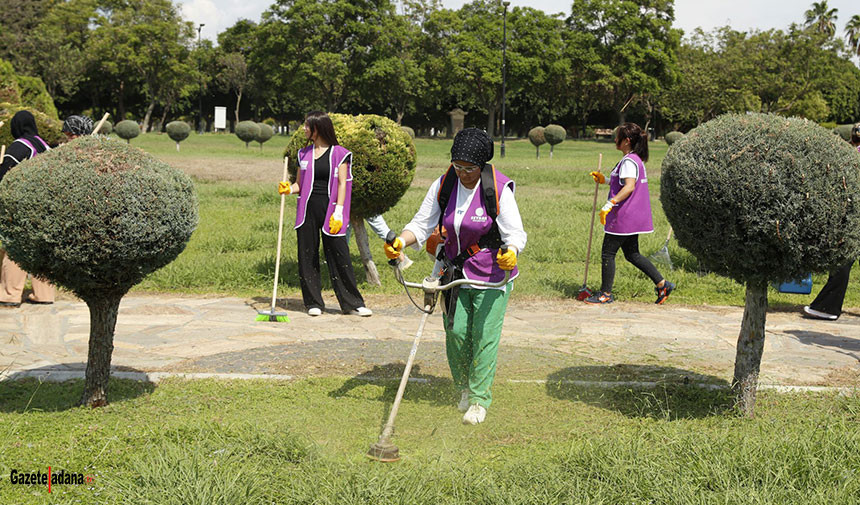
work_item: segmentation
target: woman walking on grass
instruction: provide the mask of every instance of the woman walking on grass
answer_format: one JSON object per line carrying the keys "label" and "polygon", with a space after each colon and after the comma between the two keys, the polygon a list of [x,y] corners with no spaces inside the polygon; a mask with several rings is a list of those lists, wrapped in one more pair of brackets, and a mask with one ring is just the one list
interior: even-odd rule
{"label": "woman walking on grass", "polygon": [[[649,233],[653,232],[653,227],[646,171],[644,163],[648,160],[648,143],[646,134],[635,123],[625,123],[617,129],[615,140],[616,148],[622,152],[624,156],[609,175],[609,199],[599,213],[601,222],[605,227],[605,233],[601,256],[602,260],[602,282],[600,292],[584,300],[590,304],[608,304],[614,301],[612,290],[615,274],[615,258],[619,247],[623,251],[625,258],[649,277],[655,283],[656,304],[662,304],[676,287],[674,283],[666,281],[652,263],[639,252],[639,234]],[[597,183],[603,184],[607,183],[606,177],[597,171],[589,173]]]}
{"label": "woman walking on grass", "polygon": [[279,194],[298,194],[295,226],[298,246],[298,265],[304,304],[310,316],[320,316],[324,307],[321,291],[319,252],[320,236],[335,293],[343,313],[367,317],[372,315],[357,288],[346,236],[346,231],[349,223],[352,182],[351,164],[352,153],[339,145],[331,119],[325,112],[311,112],[306,117],[304,129],[308,144],[298,152],[298,170],[296,183],[283,182],[279,183]]}

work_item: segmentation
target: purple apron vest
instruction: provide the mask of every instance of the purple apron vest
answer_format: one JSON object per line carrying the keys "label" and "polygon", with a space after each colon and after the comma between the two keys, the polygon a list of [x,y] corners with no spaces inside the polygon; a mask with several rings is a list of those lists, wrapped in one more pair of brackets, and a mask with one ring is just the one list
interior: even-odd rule
{"label": "purple apron vest", "polygon": [[[323,233],[330,236],[345,236],[349,225],[351,201],[352,179],[351,167],[352,163],[352,153],[342,146],[333,145],[330,152],[330,172],[328,189],[329,195],[329,202],[323,226]],[[313,144],[302,149],[298,152],[300,185],[296,213],[295,230],[304,224],[307,209],[308,201],[313,190],[314,171],[313,166]],[[338,186],[337,169],[345,160],[347,164],[347,175],[345,195],[343,210],[343,225],[339,233],[332,234],[329,227],[329,221],[336,207]]]}
{"label": "purple apron vest", "polygon": [[[445,254],[448,258],[453,259],[470,246],[477,243],[479,239],[489,231],[493,221],[487,214],[480,188],[476,193],[461,223],[459,234],[455,233],[454,220],[457,203],[457,193],[461,184],[455,186],[444,213],[442,223],[446,230]],[[471,280],[493,282],[498,282],[504,279],[505,271],[500,269],[496,261],[497,249],[483,249],[464,262],[463,273],[465,278]],[[509,185],[514,192],[515,183],[500,172],[496,171],[497,194],[501,195],[503,188]],[[519,274],[516,266],[511,272],[511,281]]]}
{"label": "purple apron vest", "polygon": [[[31,142],[24,138],[20,138],[15,140],[16,142],[20,142],[24,144],[31,150],[31,154],[29,158],[35,157],[38,153],[37,149]],[[47,143],[38,135],[33,135],[44,147],[46,151],[51,149],[50,148]]]}
{"label": "purple apron vest", "polygon": [[646,171],[644,164],[639,156],[634,153],[630,153],[622,159],[611,173],[609,199],[613,198],[623,186],[619,174],[621,164],[626,158],[635,162],[638,168],[638,179],[631,195],[613,208],[606,218],[605,232],[618,235],[630,235],[653,232],[653,225]]}

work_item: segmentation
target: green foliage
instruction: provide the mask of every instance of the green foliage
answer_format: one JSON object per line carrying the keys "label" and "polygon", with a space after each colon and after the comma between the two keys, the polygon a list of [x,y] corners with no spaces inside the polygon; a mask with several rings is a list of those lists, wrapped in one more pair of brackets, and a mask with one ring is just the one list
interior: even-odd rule
{"label": "green foliage", "polygon": [[860,191],[860,160],[852,147],[816,124],[805,120],[764,114],[738,115],[729,114],[708,122],[688,133],[685,140],[670,149],[662,165],[661,202],[680,245],[688,250],[708,269],[741,282],[760,283],[798,278],[809,272],[826,272],[860,256],[860,205],[855,197]]}
{"label": "green foliage", "polygon": [[270,117],[267,117],[261,122],[272,127],[276,126],[276,124],[277,124],[275,119]]}
{"label": "green foliage", "polygon": [[28,107],[34,108],[39,111],[54,119],[58,119],[58,113],[53,100],[49,94],[43,81],[39,78],[19,75],[17,78],[21,96],[21,103]]}
{"label": "green foliage", "polygon": [[566,136],[566,130],[561,125],[550,124],[544,128],[544,132],[543,133],[547,143],[549,143],[552,147],[560,143],[565,140]]}
{"label": "green foliage", "polygon": [[136,137],[140,134],[140,127],[137,122],[130,120],[123,120],[116,124],[113,129],[116,135],[130,143],[130,140]]}
{"label": "green foliage", "polygon": [[68,289],[87,301],[122,295],[146,276],[171,262],[184,248],[197,224],[197,203],[193,184],[189,177],[140,150],[100,136],[84,136],[22,163],[20,169],[9,172],[0,186],[0,233],[4,238],[4,247],[15,261],[30,273],[44,277]]}
{"label": "green foliage", "polygon": [[66,137],[61,132],[62,122],[48,116],[40,111],[18,104],[0,103],[0,121],[5,122],[0,129],[0,145],[9,145],[14,140],[11,134],[11,120],[15,113],[21,110],[29,110],[35,118],[39,134],[49,145],[54,146],[60,143]]}
{"label": "green foliage", "polygon": [[98,133],[104,135],[109,135],[113,130],[113,125],[111,121],[109,120],[105,120],[100,128]]}
{"label": "green foliage", "polygon": [[270,139],[274,136],[274,131],[272,127],[265,123],[258,123],[259,133],[255,136],[254,140],[258,142],[261,145]]}
{"label": "green foliage", "polygon": [[415,134],[414,130],[410,127],[406,126],[401,126],[401,128],[404,132],[408,134],[411,139],[415,139]]}
{"label": "green foliage", "polygon": [[666,143],[670,146],[680,140],[684,138],[684,133],[676,131],[672,131],[665,135],[665,139]]}
{"label": "green foliage", "polygon": [[247,148],[249,142],[254,141],[260,133],[260,128],[258,124],[253,121],[241,121],[235,127],[235,135],[241,140],[245,142]]}
{"label": "green foliage", "polygon": [[[409,187],[414,176],[416,164],[416,152],[411,138],[392,120],[377,115],[363,115],[353,116],[341,114],[330,114],[339,143],[353,153],[352,219],[375,216],[383,213],[395,205]],[[307,142],[304,131],[300,129],[293,134],[284,154],[289,157],[291,180],[295,181],[298,166],[297,161],[297,153]]]}
{"label": "green foliage", "polygon": [[166,125],[166,131],[169,137],[177,143],[177,144],[187,138],[191,131],[191,127],[184,121],[172,121]]}
{"label": "green foliage", "polygon": [[846,141],[850,141],[851,137],[851,132],[853,128],[853,124],[847,124],[845,125],[839,125],[832,129],[833,133],[839,136]]}
{"label": "green foliage", "polygon": [[17,76],[11,63],[0,58],[0,103],[20,103],[20,92],[17,79]]}
{"label": "green foliage", "polygon": [[544,127],[538,126],[529,130],[528,135],[527,134],[529,140],[534,146],[538,147],[546,143],[547,141],[545,137],[545,131]]}

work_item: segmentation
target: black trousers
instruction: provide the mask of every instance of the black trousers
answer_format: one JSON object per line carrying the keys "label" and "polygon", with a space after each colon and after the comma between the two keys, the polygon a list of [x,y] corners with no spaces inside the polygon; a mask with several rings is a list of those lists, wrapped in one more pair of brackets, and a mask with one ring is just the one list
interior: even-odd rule
{"label": "black trousers", "polygon": [[843,303],[849,282],[850,274],[854,261],[851,261],[830,274],[826,283],[810,306],[812,309],[834,315],[839,316],[842,312]]}
{"label": "black trousers", "polygon": [[364,300],[358,291],[346,237],[325,235],[322,230],[328,205],[328,197],[312,195],[309,199],[305,221],[297,230],[298,258],[298,266],[304,305],[308,308],[324,308],[324,302],[321,293],[321,283],[319,249],[321,235],[323,248],[333,287],[342,312],[347,313],[359,307],[365,306]]}
{"label": "black trousers", "polygon": [[605,233],[602,249],[602,280],[601,291],[611,293],[614,282],[615,272],[615,259],[618,249],[621,248],[626,259],[649,277],[655,284],[659,284],[664,278],[653,264],[645,257],[640,254],[638,242],[638,234],[634,235],[616,235]]}

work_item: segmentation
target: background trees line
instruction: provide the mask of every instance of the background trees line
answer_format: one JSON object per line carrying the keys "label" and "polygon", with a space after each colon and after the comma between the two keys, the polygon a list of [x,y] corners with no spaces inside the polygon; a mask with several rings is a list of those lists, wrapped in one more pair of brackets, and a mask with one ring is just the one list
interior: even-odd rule
{"label": "background trees line", "polygon": [[[501,87],[502,6],[496,1],[476,0],[457,10],[443,9],[438,0],[403,0],[401,10],[390,0],[276,0],[257,22],[241,20],[217,36],[218,44],[196,38],[196,27],[183,20],[171,0],[8,0],[9,11],[21,14],[0,19],[0,58],[10,61],[18,72],[41,76],[62,114],[86,111],[97,117],[104,111],[141,121],[143,130],[180,118],[196,123],[201,100],[206,124],[211,125],[213,105],[228,105],[232,120],[273,118],[283,124],[317,108],[334,112],[382,114],[424,132],[446,127],[448,111],[457,106],[469,112],[466,124],[482,126],[494,133],[500,124]],[[592,125],[610,126],[627,119],[655,126],[658,132],[668,128],[687,129],[724,112],[759,111],[802,116],[818,121],[845,123],[860,119],[860,71],[850,58],[860,53],[860,15],[853,15],[840,32],[836,10],[819,1],[797,17],[803,21],[781,30],[742,32],[727,27],[684,35],[674,24],[673,0],[573,0],[570,18],[518,6],[507,13],[507,131],[523,137],[535,125],[556,123],[581,136]]]}

